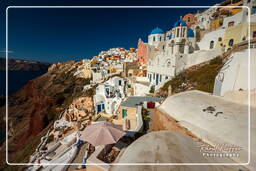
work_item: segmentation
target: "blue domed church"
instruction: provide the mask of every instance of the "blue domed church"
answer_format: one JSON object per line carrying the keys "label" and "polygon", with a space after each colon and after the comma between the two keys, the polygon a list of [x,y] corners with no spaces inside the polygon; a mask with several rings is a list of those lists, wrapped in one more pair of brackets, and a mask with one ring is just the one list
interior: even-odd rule
{"label": "blue domed church", "polygon": [[172,29],[164,32],[161,28],[157,27],[152,30],[148,36],[148,64],[147,69],[148,73],[147,75],[151,84],[157,87],[161,87],[164,83],[172,78],[183,69],[184,63],[186,63],[186,57],[193,53],[195,51],[196,47],[195,33],[193,29],[188,27],[185,21],[180,18],[179,20],[174,23]]}

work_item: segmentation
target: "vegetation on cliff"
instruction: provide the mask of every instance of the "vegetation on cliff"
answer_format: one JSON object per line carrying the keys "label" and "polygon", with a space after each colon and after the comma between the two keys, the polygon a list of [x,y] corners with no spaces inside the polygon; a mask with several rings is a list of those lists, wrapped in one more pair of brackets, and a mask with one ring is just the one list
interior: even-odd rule
{"label": "vegetation on cliff", "polygon": [[165,96],[165,98],[168,94],[168,88],[171,84],[172,93],[177,93],[182,92],[188,90],[199,90],[211,93],[213,92],[215,78],[219,71],[223,65],[223,62],[221,57],[216,57],[218,58],[213,59],[207,63],[191,67],[184,71],[179,74],[171,80],[165,83],[163,87],[158,91],[158,95]]}

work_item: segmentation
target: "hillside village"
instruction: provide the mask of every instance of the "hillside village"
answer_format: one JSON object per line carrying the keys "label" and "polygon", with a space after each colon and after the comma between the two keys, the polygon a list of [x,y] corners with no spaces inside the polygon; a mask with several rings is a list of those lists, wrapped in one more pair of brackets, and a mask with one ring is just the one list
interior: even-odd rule
{"label": "hillside village", "polygon": [[[251,161],[256,160],[256,151],[255,146],[248,147],[248,107],[252,115],[256,111],[255,94],[256,82],[255,78],[256,46],[256,0],[228,0],[216,5],[227,7],[222,8],[214,7],[191,14],[187,14],[179,18],[170,26],[170,30],[163,30],[157,26],[149,33],[147,43],[139,38],[137,48],[113,48],[103,51],[89,60],[85,59],[72,65],[72,69],[66,72],[76,78],[88,80],[79,91],[90,94],[86,96],[78,96],[68,104],[45,134],[29,158],[29,162],[37,165],[26,166],[26,170],[78,170],[95,171],[140,170],[154,170],[153,166],[125,166],[111,165],[117,163],[245,163],[249,160],[248,153]],[[219,144],[234,145],[242,150],[230,153],[226,152],[220,154],[227,157],[209,157],[210,153],[203,153],[199,150],[195,150],[199,143],[213,147]],[[212,165],[196,166],[179,166],[185,170],[256,170],[255,162],[248,165],[234,166]],[[104,128],[112,130],[106,134],[117,133],[112,137],[113,143],[103,143],[108,140],[104,136]],[[101,140],[97,139],[98,145],[93,145],[87,142],[87,138],[98,138],[96,134],[100,127],[99,133]],[[49,67],[48,72],[54,72],[63,66],[60,62]],[[177,169],[176,165],[163,166],[160,170]],[[256,119],[251,121],[251,132],[256,131]],[[251,144],[256,143],[256,137],[251,135]],[[241,6],[247,6],[251,12]],[[87,131],[88,127],[94,128]]]}

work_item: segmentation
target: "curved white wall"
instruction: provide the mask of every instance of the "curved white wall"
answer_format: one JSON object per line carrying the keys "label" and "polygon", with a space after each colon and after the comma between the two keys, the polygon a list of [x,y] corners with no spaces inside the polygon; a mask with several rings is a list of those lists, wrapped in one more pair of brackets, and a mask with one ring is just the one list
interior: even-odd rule
{"label": "curved white wall", "polygon": [[[250,65],[249,62],[249,51],[248,49],[243,51],[237,52],[231,55],[230,59],[227,61],[218,74],[215,79],[214,94],[223,96],[226,92],[231,91],[242,89],[243,90],[248,90],[248,82],[249,80],[250,82],[250,90],[256,89],[256,74],[255,70],[256,64],[255,65],[256,59],[256,49],[251,49],[250,61]],[[249,68],[250,70],[250,80],[249,79]]]}

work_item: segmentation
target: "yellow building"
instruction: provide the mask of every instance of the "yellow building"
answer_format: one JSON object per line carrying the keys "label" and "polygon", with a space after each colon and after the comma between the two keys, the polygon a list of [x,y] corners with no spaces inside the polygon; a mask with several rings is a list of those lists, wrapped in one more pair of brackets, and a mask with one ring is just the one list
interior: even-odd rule
{"label": "yellow building", "polygon": [[[228,27],[225,31],[224,35],[223,40],[219,41],[217,45],[216,46],[217,48],[223,46],[225,47],[225,51],[226,50],[230,48],[234,45],[249,39],[247,37],[254,38],[256,37],[256,23],[242,23],[244,24],[235,25],[237,26]],[[248,28],[250,25],[250,33],[248,33]]]}

